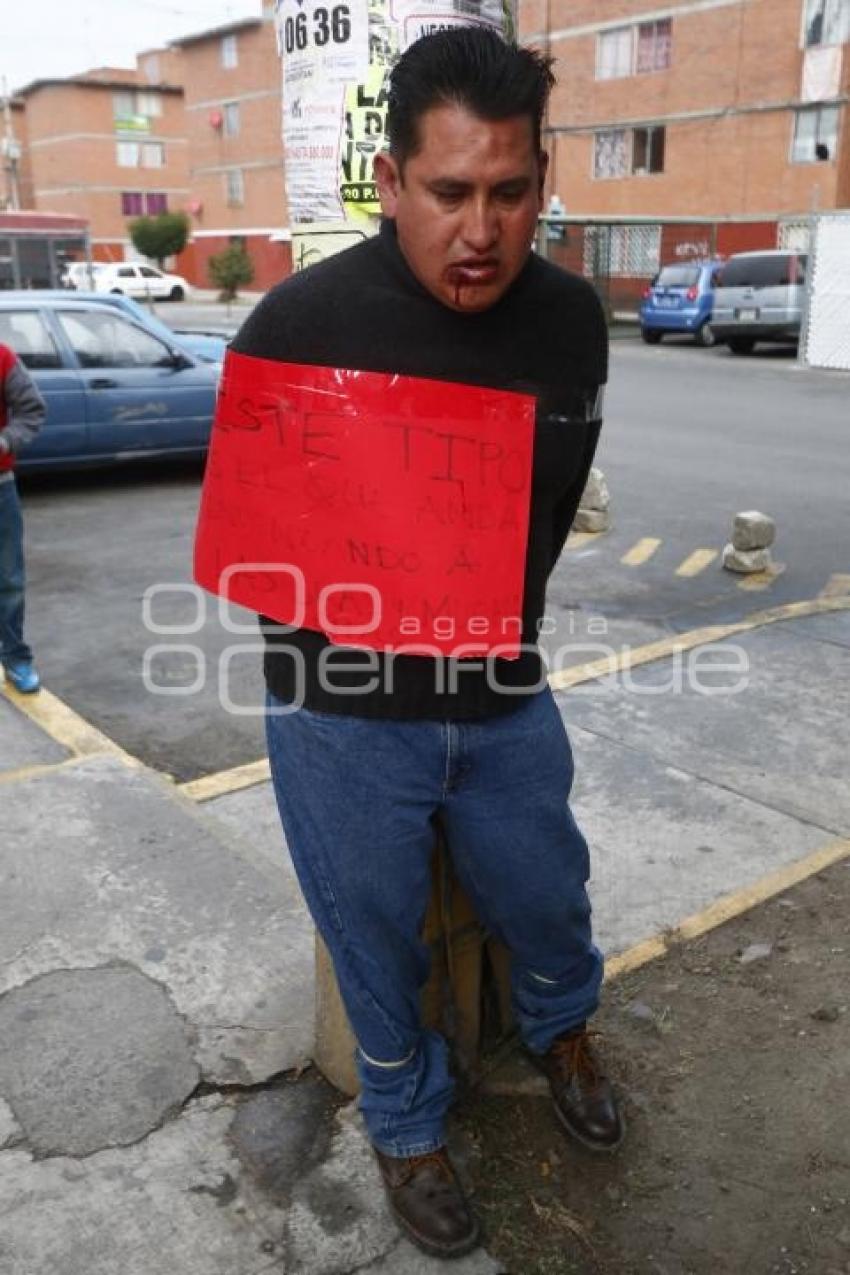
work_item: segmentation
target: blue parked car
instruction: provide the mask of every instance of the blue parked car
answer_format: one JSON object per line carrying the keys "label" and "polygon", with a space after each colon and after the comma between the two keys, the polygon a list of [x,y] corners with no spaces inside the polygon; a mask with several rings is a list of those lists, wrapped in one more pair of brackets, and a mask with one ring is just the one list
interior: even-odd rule
{"label": "blue parked car", "polygon": [[664,266],[646,290],[640,308],[641,336],[647,344],[658,344],[666,333],[691,334],[699,345],[707,347],[715,343],[711,322],[713,308],[714,292],[723,263],[719,258],[715,260],[686,262]]}
{"label": "blue parked car", "polygon": [[[70,294],[66,289],[54,290],[39,290],[39,297],[47,299],[90,301],[112,306],[122,311],[168,342],[177,341],[182,348],[206,362],[222,364],[229,340],[235,335],[236,327],[232,326],[219,330],[196,329],[179,327],[171,328],[161,321],[150,309],[123,293],[100,293],[76,290]],[[15,291],[4,294],[5,299],[32,300],[32,293]]]}
{"label": "blue parked car", "polygon": [[46,423],[37,438],[22,454],[17,466],[22,472],[128,461],[165,455],[202,456],[207,451],[221,365],[202,361],[184,348],[173,334],[162,336],[162,325],[149,323],[144,315],[132,317],[102,299],[88,302],[66,292],[56,299],[37,291],[0,294],[0,341],[14,349],[31,373],[48,406]]}

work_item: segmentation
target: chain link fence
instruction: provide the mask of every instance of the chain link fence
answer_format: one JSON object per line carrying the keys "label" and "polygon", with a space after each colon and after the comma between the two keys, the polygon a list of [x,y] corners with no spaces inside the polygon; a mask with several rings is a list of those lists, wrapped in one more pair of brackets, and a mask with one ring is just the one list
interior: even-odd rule
{"label": "chain link fence", "polygon": [[810,223],[811,239],[806,245],[810,252],[807,309],[800,346],[801,360],[811,366],[850,371],[850,214],[822,214]]}

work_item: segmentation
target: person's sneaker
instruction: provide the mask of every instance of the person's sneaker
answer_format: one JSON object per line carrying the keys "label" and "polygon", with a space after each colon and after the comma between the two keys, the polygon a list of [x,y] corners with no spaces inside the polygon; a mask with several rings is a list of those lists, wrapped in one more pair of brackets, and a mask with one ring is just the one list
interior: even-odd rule
{"label": "person's sneaker", "polygon": [[590,1043],[590,1034],[584,1026],[556,1038],[546,1055],[534,1057],[535,1064],[547,1075],[557,1116],[568,1133],[588,1148],[595,1151],[613,1151],[622,1143],[626,1127],[611,1084],[603,1072],[598,1058]]}
{"label": "person's sneaker", "polygon": [[41,685],[39,676],[32,662],[19,661],[3,665],[6,679],[19,693],[28,694],[38,691]]}
{"label": "person's sneaker", "polygon": [[389,1157],[373,1147],[384,1184],[391,1212],[406,1235],[421,1249],[427,1253],[444,1259],[463,1256],[478,1245],[480,1236],[479,1225],[465,1198],[446,1150],[442,1148],[428,1154],[404,1158]]}

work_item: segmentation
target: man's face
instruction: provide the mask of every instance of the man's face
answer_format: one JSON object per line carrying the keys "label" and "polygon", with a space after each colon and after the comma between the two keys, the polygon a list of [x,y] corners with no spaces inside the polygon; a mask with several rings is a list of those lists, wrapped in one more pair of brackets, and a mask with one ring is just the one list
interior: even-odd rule
{"label": "man's face", "polygon": [[385,153],[375,158],[375,175],[384,216],[395,219],[401,252],[418,280],[439,300],[452,309],[465,312],[483,311],[497,302],[517,276],[528,258],[540,210],[547,157],[535,151],[532,122],[527,115],[496,121],[483,120],[460,105],[434,106],[418,119],[419,151],[407,160],[402,173],[393,157]]}

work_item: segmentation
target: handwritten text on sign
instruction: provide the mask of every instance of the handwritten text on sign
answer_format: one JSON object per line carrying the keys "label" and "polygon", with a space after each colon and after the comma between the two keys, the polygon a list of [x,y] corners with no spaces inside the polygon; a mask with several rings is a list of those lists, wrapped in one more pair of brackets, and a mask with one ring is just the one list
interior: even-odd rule
{"label": "handwritten text on sign", "polygon": [[202,498],[195,550],[195,577],[202,586],[284,624],[322,631],[336,643],[412,654],[517,657],[519,644],[532,466],[535,402],[532,396],[417,378],[283,363],[228,352],[221,383]]}

